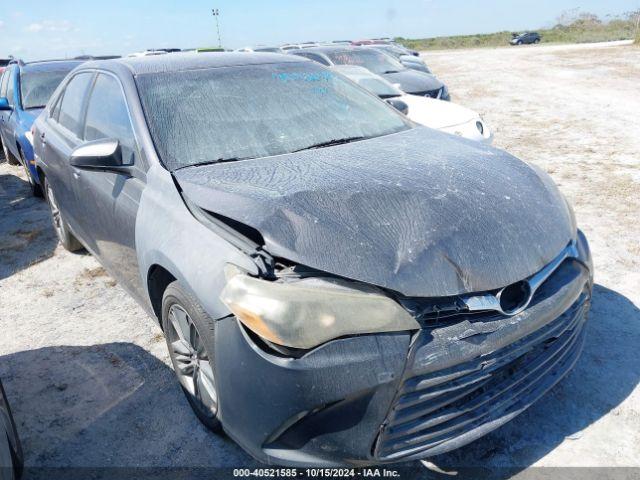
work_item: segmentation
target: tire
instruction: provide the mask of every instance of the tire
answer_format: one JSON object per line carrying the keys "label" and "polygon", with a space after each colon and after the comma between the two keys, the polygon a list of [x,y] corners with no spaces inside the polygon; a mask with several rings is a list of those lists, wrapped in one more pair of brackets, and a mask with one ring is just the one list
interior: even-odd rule
{"label": "tire", "polygon": [[9,440],[3,430],[0,434],[0,480],[14,480],[17,478],[16,469],[14,463],[14,457]]}
{"label": "tire", "polygon": [[31,174],[27,161],[24,157],[22,150],[23,149],[19,149],[20,158],[20,162],[25,170],[25,174],[27,175],[27,179],[29,183],[31,192],[34,197],[42,198],[43,194],[41,186],[37,183]]}
{"label": "tire", "polygon": [[3,150],[5,159],[9,165],[19,165],[19,161],[14,157],[3,142],[2,147],[3,145]]}
{"label": "tire", "polygon": [[222,426],[218,416],[218,395],[215,380],[214,351],[215,323],[194,298],[179,285],[175,280],[165,290],[162,303],[162,325],[174,370],[183,391],[191,407],[198,418],[208,429],[217,433],[222,432]]}
{"label": "tire", "polygon": [[46,199],[49,205],[52,215],[52,222],[58,238],[63,247],[70,252],[74,252],[83,248],[82,244],[77,239],[71,232],[67,224],[63,218],[57,203],[53,190],[46,178],[43,178],[44,190],[46,193]]}
{"label": "tire", "polygon": [[535,39],[534,42],[534,44],[538,44],[540,43],[540,39]]}

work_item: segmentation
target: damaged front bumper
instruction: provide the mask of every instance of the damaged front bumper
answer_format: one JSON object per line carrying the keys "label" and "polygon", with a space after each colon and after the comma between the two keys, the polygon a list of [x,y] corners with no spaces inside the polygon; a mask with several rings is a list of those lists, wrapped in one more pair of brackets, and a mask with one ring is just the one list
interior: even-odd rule
{"label": "damaged front bumper", "polygon": [[591,258],[584,236],[579,232],[574,257],[565,258],[536,291],[527,308],[511,317],[494,311],[462,311],[447,315],[429,315],[421,319],[422,328],[414,332],[384,333],[354,336],[330,341],[299,358],[290,358],[269,350],[231,316],[218,321],[215,357],[221,421],[229,435],[259,460],[272,464],[298,466],[372,465],[427,457],[461,447],[505,423],[523,411],[560,380],[572,367],[580,354],[592,286]]}

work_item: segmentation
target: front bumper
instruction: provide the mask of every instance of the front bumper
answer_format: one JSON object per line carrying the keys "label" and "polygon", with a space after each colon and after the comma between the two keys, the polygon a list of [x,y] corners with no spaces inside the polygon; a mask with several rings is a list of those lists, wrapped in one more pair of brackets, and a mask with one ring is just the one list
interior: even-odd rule
{"label": "front bumper", "polygon": [[591,261],[585,238],[580,232],[578,250],[582,258],[565,260],[538,290],[526,311],[510,317],[491,312],[458,313],[445,318],[430,319],[418,332],[365,335],[340,339],[327,343],[298,359],[283,357],[265,350],[231,317],[220,320],[216,332],[216,372],[221,420],[227,433],[257,459],[272,464],[296,466],[360,466],[402,461],[435,455],[463,446],[507,422],[529,406],[568,373],[580,354],[592,285]]}

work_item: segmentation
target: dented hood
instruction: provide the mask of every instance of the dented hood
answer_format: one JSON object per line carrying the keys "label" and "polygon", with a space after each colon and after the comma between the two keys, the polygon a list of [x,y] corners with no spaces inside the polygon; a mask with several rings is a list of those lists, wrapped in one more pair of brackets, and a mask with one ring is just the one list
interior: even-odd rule
{"label": "dented hood", "polygon": [[408,131],[364,141],[266,158],[186,168],[173,172],[185,195],[202,208],[256,228],[264,237],[266,250],[275,256],[341,276],[391,289],[409,296],[444,296],[494,289],[522,279],[538,271],[561,251],[574,235],[571,214],[562,196],[548,176],[503,151],[418,126]]}

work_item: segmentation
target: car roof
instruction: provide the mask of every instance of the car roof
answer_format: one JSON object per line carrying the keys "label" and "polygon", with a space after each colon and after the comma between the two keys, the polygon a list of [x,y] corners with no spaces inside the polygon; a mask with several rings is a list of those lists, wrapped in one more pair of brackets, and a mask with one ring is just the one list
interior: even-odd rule
{"label": "car roof", "polygon": [[132,57],[98,61],[91,61],[84,64],[82,68],[106,68],[120,66],[126,67],[135,75],[154,73],[182,71],[211,68],[228,67],[267,64],[298,63],[302,61],[309,61],[299,57],[275,53],[227,52],[210,52],[204,53],[188,52],[186,53],[173,53],[169,55],[164,55],[140,57]]}
{"label": "car roof", "polygon": [[85,62],[82,60],[46,60],[44,61],[38,61],[21,64],[19,64],[21,69],[24,71],[33,72],[42,71],[71,70]]}

